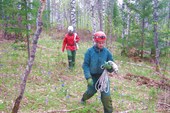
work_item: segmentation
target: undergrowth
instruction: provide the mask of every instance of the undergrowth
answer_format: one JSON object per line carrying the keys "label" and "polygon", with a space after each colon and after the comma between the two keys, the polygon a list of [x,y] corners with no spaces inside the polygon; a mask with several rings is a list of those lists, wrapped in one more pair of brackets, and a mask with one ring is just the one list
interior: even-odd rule
{"label": "undergrowth", "polygon": [[[77,52],[76,59],[76,66],[75,70],[71,71],[68,70],[67,56],[66,52],[62,53],[61,51],[62,41],[61,39],[54,39],[48,36],[43,35],[39,40],[35,60],[33,65],[32,70],[28,78],[25,92],[21,104],[19,111],[21,113],[28,113],[57,112],[88,113],[102,113],[103,109],[102,104],[100,100],[100,93],[98,93],[90,99],[88,100],[87,105],[81,105],[80,102],[82,95],[85,91],[87,86],[86,81],[84,78],[83,72],[81,67],[83,62],[84,54],[87,49],[92,46],[92,42],[88,41],[79,43],[80,48]],[[149,64],[145,62],[139,62],[135,63],[126,57],[120,55],[120,43],[114,42],[112,52],[114,56],[115,61],[119,67],[119,74],[111,78],[111,95],[113,102],[112,101],[114,112],[118,112],[125,111],[129,110],[130,113],[147,113],[156,112],[156,102],[158,95],[161,90],[154,88],[149,88],[144,85],[138,85],[135,80],[130,81],[123,78],[127,73],[131,73],[137,75],[145,76],[156,80],[160,79],[152,68],[147,68],[147,66],[151,66],[154,64]],[[20,89],[20,84],[23,77],[23,74],[27,64],[27,51],[23,46],[23,44],[21,48],[19,43],[14,45],[11,41],[8,43],[2,43],[0,46],[0,111],[6,113],[11,112],[15,100],[19,93]],[[143,66],[137,66],[129,63],[139,64]]]}

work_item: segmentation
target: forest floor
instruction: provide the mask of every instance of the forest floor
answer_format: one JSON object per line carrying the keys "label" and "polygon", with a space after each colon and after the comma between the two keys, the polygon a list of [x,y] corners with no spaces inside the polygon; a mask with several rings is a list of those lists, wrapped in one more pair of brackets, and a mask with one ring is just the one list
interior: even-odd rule
{"label": "forest floor", "polygon": [[[62,38],[67,31],[62,31],[58,32],[54,31],[44,32],[39,40],[37,51],[36,59],[33,65],[32,71],[28,78],[26,90],[21,105],[19,113],[43,113],[41,112],[56,113],[70,112],[81,113],[102,113],[102,107],[101,102],[98,101],[100,97],[99,92],[93,98],[88,101],[89,104],[85,106],[79,105],[79,102],[83,93],[86,89],[86,84],[81,67],[83,59],[83,56],[88,47],[91,47],[92,44],[91,39],[91,34],[87,31],[78,31],[79,36],[81,37],[80,48],[77,53],[76,65],[76,69],[71,72],[67,69],[67,60],[66,53],[61,53]],[[120,56],[120,43],[112,42],[107,44],[114,56],[115,60],[119,67],[119,74],[111,78],[111,87],[112,97],[113,101],[114,113],[149,113],[153,112],[160,113],[166,113],[170,112],[170,70],[160,71],[163,73],[158,73],[154,71],[154,64],[142,59],[135,61],[131,58]],[[10,112],[13,104],[19,92],[19,86],[22,78],[22,74],[25,69],[27,59],[26,48],[20,47],[21,43],[14,44],[12,39],[8,38],[8,40],[4,39],[2,33],[0,33],[0,101],[0,113],[6,113]]]}

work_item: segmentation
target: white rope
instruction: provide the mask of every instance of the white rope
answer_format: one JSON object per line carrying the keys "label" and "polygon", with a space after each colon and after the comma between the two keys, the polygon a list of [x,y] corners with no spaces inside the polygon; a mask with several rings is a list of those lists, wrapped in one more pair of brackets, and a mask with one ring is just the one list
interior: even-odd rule
{"label": "white rope", "polygon": [[102,74],[98,80],[97,81],[95,85],[95,89],[98,91],[102,92],[105,91],[103,92],[108,93],[109,89],[109,80],[108,73],[106,69],[105,68]]}
{"label": "white rope", "polygon": [[[98,91],[103,92],[104,91],[106,93],[110,92],[109,91],[110,86],[109,85],[109,80],[108,71],[107,70],[103,68],[103,64],[101,67],[101,69],[104,69],[103,73],[102,74],[98,80],[97,81],[95,85],[95,89]],[[116,75],[118,72],[118,66],[112,61],[108,61],[108,64],[109,62],[112,67],[114,71],[113,71]]]}

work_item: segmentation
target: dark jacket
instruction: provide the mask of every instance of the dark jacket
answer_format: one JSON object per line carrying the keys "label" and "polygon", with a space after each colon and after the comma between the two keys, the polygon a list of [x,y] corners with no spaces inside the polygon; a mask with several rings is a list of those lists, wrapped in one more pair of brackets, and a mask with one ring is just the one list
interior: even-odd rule
{"label": "dark jacket", "polygon": [[85,54],[84,59],[84,61],[82,66],[84,73],[85,78],[87,79],[93,76],[93,77],[97,76],[96,77],[102,76],[101,75],[104,70],[102,69],[101,68],[101,64],[102,66],[105,62],[109,61],[113,61],[113,57],[109,50],[106,48],[105,47],[102,49],[101,50],[99,49],[94,45],[93,47],[89,48]]}

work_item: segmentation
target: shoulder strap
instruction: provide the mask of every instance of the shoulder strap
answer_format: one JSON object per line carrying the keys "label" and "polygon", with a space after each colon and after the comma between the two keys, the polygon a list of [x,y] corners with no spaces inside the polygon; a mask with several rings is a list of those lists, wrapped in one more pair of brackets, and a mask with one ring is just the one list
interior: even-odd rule
{"label": "shoulder strap", "polygon": [[74,39],[76,42],[76,39],[77,33],[74,33]]}

